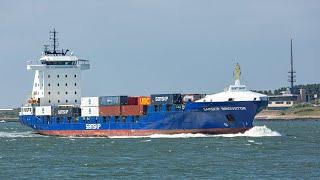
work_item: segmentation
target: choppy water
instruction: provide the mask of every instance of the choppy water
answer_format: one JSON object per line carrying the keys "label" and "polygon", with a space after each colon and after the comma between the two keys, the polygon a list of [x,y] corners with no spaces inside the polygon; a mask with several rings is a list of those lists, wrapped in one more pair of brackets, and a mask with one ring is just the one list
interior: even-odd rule
{"label": "choppy water", "polygon": [[18,123],[0,123],[0,179],[106,179],[254,179],[258,178],[267,179],[319,179],[320,175],[320,121],[264,121],[256,122],[256,127],[243,134],[210,136],[201,134],[157,135],[141,138],[130,138],[126,137],[116,138],[77,138],[71,137],[65,138],[40,136],[31,132],[28,128],[22,126]]}

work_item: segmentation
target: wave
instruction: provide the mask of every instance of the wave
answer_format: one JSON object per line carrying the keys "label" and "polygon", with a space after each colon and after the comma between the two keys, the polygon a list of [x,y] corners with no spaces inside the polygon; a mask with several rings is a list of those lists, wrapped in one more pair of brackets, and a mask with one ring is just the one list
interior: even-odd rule
{"label": "wave", "polygon": [[25,132],[0,132],[0,138],[18,138],[33,137],[46,137],[41,135],[36,134],[31,131],[27,131]]}
{"label": "wave", "polygon": [[245,133],[229,134],[214,135],[212,136],[219,137],[272,137],[281,136],[280,132],[274,131],[270,129],[266,126],[265,125],[263,126],[255,126],[252,128],[244,132]]}
{"label": "wave", "polygon": [[221,134],[217,135],[197,134],[186,133],[180,134],[172,134],[168,135],[164,134],[156,134],[148,136],[114,136],[108,138],[111,138],[119,139],[136,138],[198,138],[217,137],[228,137],[226,138],[235,137],[272,137],[281,136],[281,134],[279,132],[271,130],[266,126],[256,126],[243,133],[231,134]]}

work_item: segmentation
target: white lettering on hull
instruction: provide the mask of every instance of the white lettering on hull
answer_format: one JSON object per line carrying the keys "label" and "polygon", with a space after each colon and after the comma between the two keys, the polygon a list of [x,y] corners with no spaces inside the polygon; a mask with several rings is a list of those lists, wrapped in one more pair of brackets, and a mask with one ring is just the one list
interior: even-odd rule
{"label": "white lettering on hull", "polygon": [[91,130],[94,129],[95,130],[100,129],[101,125],[102,124],[86,124],[86,128],[87,130]]}
{"label": "white lettering on hull", "polygon": [[228,111],[246,111],[246,107],[207,107],[203,108],[203,111],[207,112],[208,111],[221,111],[219,110]]}

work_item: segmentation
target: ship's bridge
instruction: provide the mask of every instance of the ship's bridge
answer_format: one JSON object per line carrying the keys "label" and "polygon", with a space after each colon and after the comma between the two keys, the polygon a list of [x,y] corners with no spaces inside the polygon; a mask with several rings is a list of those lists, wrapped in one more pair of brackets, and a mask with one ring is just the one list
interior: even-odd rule
{"label": "ship's bridge", "polygon": [[77,106],[80,104],[81,94],[81,71],[90,69],[90,65],[89,60],[80,59],[72,53],[67,54],[69,50],[57,50],[57,43],[56,33],[55,29],[53,32],[49,32],[52,34],[52,49],[47,48],[50,46],[46,45],[43,53],[39,60],[28,61],[27,66],[27,70],[35,71],[32,93],[28,101],[29,104],[39,106],[53,106],[66,105]]}
{"label": "ship's bridge", "polygon": [[79,68],[82,70],[86,70],[90,69],[90,65],[89,60],[79,59],[76,56],[72,55],[57,56],[47,55],[43,55],[39,60],[29,61],[28,60],[27,69],[30,70],[43,70],[46,68],[57,68],[61,67],[66,68]]}

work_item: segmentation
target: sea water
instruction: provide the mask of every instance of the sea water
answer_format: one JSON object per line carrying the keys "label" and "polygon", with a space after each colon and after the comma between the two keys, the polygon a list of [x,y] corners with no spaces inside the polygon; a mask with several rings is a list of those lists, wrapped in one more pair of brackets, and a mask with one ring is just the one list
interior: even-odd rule
{"label": "sea water", "polygon": [[309,120],[305,121],[261,121],[255,122],[255,127],[244,133],[220,135],[188,134],[166,135],[155,135],[144,137],[83,138],[71,137],[51,137],[34,134],[29,128],[23,126],[16,122],[8,122],[0,123],[0,179],[257,179],[320,179],[320,121]]}

